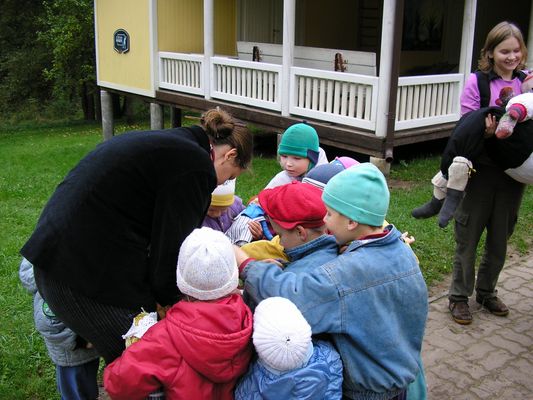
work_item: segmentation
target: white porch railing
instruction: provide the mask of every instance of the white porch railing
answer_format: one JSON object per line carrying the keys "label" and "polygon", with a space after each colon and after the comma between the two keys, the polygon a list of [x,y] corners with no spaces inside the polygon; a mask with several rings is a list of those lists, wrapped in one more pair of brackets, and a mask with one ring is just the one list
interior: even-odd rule
{"label": "white porch railing", "polygon": [[213,57],[211,61],[211,97],[253,106],[277,111],[281,111],[281,97],[280,93],[281,83],[281,65],[262,63],[219,57]]}
{"label": "white porch railing", "polygon": [[395,129],[400,130],[457,121],[460,116],[460,106],[459,102],[462,89],[463,74],[447,74],[445,75],[433,75],[409,77],[400,77],[398,85]]}
{"label": "white porch railing", "polygon": [[199,54],[188,54],[164,52],[159,52],[159,87],[176,91],[199,95],[205,95],[205,89],[202,84],[203,68],[203,62],[204,56]]}
{"label": "white porch railing", "polygon": [[[281,103],[289,100],[289,113],[293,115],[346,125],[373,131],[376,126],[377,109],[378,77],[297,67],[292,67],[290,74],[290,92],[287,98],[282,98],[281,89],[281,65],[220,57],[213,57],[210,62],[211,74],[210,88],[204,88],[202,82],[204,63],[204,56],[200,54],[190,54],[159,52],[159,87],[170,90],[204,96],[208,90],[212,98],[229,101],[275,111],[281,111]],[[462,90],[463,74],[447,74],[410,77],[400,77],[398,87],[395,130],[402,130],[457,121],[460,116],[459,96]]]}
{"label": "white porch railing", "polygon": [[310,69],[306,68],[292,67],[290,79],[290,102],[289,110],[291,114],[310,117],[311,118],[353,126],[371,130],[375,129],[377,98],[377,91],[378,77]]}

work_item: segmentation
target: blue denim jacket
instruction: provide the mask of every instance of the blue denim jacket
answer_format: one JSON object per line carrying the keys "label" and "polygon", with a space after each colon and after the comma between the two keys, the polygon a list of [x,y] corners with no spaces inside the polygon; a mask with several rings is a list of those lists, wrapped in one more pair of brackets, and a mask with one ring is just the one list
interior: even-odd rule
{"label": "blue denim jacket", "polygon": [[[320,266],[333,259],[338,256],[338,248],[334,236],[325,234],[311,241],[291,249],[284,249],[290,263],[283,270],[298,274]],[[244,294],[244,300],[253,312],[258,303],[253,298],[249,296],[245,281]]]}
{"label": "blue denim jacket", "polygon": [[289,259],[289,263],[285,269],[296,274],[307,271],[311,268],[316,268],[337,257],[338,253],[338,247],[333,235],[323,235],[311,241],[291,249],[284,249]]}
{"label": "blue denim jacket", "polygon": [[344,363],[344,374],[343,391],[345,396],[355,399],[387,399],[396,395],[406,388],[419,372],[420,353],[428,309],[427,289],[415,256],[411,249],[402,242],[400,232],[390,224],[385,236],[374,239],[354,241],[343,254],[318,268],[296,274],[281,270],[274,265],[257,261],[248,263],[241,276],[246,280],[246,291],[257,302],[269,297],[278,296],[288,298],[296,304],[311,326],[314,334],[329,332]]}

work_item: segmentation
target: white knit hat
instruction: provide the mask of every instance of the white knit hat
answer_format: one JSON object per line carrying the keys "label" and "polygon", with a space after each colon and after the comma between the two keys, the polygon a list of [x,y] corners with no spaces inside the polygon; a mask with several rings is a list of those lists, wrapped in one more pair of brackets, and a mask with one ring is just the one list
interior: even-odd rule
{"label": "white knit hat", "polygon": [[231,242],[223,233],[206,227],[202,227],[193,231],[182,243],[178,257],[177,272],[177,285],[181,292],[200,300],[209,300],[221,298],[231,293],[238,285],[238,269],[234,252]]}
{"label": "white knit hat", "polygon": [[255,310],[254,321],[253,342],[260,360],[270,368],[283,372],[304,366],[312,353],[311,327],[293,302],[281,297],[272,297],[261,301]]}

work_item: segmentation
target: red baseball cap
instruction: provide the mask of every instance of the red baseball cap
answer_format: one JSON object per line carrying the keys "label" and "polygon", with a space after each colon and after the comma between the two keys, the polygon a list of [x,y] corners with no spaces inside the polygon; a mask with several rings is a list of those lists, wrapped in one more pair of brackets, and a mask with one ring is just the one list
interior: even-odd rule
{"label": "red baseball cap", "polygon": [[298,224],[306,228],[316,228],[324,225],[323,219],[327,211],[322,200],[322,191],[313,185],[297,181],[293,181],[292,183],[261,191],[258,196],[260,205],[269,217],[283,228],[289,230],[294,229]]}

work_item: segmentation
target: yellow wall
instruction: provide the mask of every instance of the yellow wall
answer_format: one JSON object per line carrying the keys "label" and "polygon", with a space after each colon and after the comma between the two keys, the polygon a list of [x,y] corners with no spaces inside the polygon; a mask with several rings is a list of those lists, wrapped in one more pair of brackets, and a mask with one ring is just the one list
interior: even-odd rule
{"label": "yellow wall", "polygon": [[[158,0],[157,4],[158,12],[158,43],[159,51],[190,53],[203,53],[203,0]],[[214,30],[215,41],[214,46],[215,54],[236,55],[236,9],[235,0],[215,0],[215,13]]]}
{"label": "yellow wall", "polygon": [[236,43],[237,33],[236,1],[237,0],[216,0],[214,10],[215,15],[214,22],[214,33],[215,39],[214,48],[215,54],[226,55],[237,55]]}
{"label": "yellow wall", "polygon": [[159,51],[190,53],[203,53],[203,0],[158,0],[157,4],[158,12],[158,43]]}
{"label": "yellow wall", "polygon": [[[98,82],[101,86],[153,96],[153,88],[151,64],[151,48],[152,36],[150,20],[150,8],[151,0],[95,0],[98,58]],[[158,48],[153,51],[162,51],[192,53],[203,53],[203,0],[156,0]],[[216,55],[236,55],[236,0],[215,0],[214,49]],[[119,54],[113,48],[113,34],[119,28],[127,30],[130,37],[130,49],[129,53]]]}
{"label": "yellow wall", "polygon": [[[104,85],[110,83],[119,87],[139,89],[141,91],[152,91],[151,56],[150,40],[151,42],[149,11],[150,0],[95,0],[96,8],[97,40],[98,54],[98,83]],[[130,37],[130,52],[120,54],[113,49],[113,34],[119,28],[125,29]]]}

